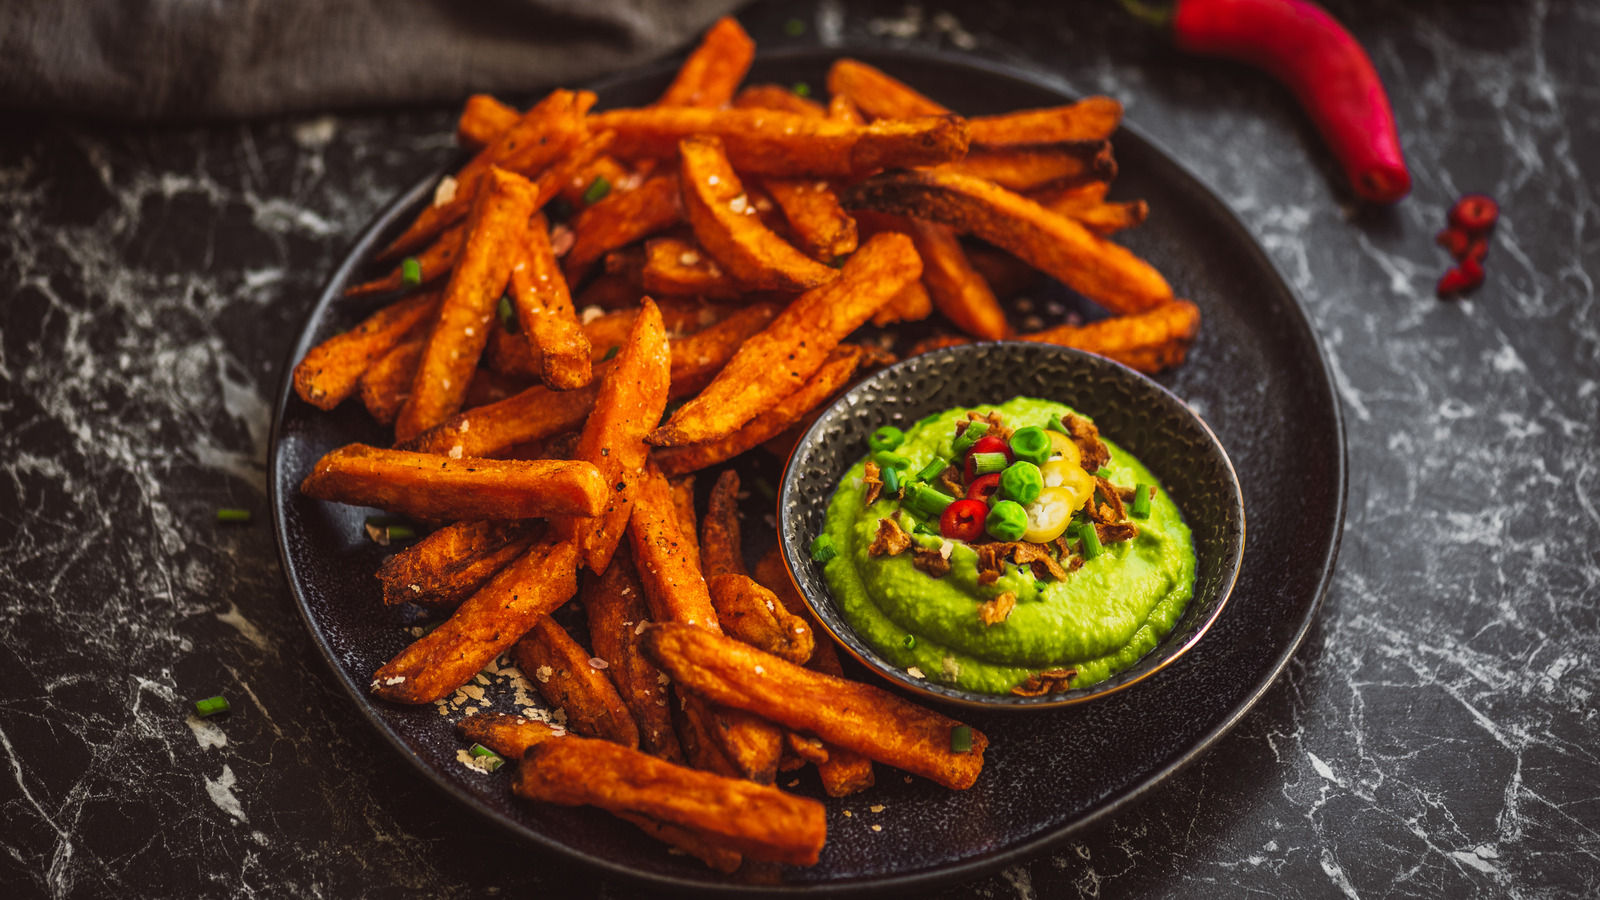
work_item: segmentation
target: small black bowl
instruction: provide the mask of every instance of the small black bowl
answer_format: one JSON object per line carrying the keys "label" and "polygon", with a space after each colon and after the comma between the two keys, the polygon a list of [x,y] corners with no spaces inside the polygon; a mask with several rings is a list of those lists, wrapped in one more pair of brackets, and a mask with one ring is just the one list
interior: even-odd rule
{"label": "small black bowl", "polygon": [[[1181,400],[1150,379],[1118,363],[1078,350],[1047,344],[1006,341],[963,345],[916,356],[873,375],[835,401],[800,439],[784,472],[779,500],[779,544],[794,582],[822,624],[845,649],[872,670],[907,690],[931,700],[984,709],[1033,710],[1074,704],[1109,695],[1153,675],[1191,648],[1219,616],[1235,584],[1243,552],[1244,518],[1241,490],[1232,463],[1210,428]],[[867,452],[868,436],[882,425],[910,428],[917,420],[950,408],[1000,403],[1020,395],[1064,403],[1092,418],[1102,434],[1144,462],[1177,504],[1192,531],[1197,559],[1194,595],[1169,634],[1133,666],[1089,687],[1035,697],[986,694],[954,688],[911,677],[863,641],[838,611],[820,565],[810,560],[809,544],[823,529],[826,511],[839,481]]]}

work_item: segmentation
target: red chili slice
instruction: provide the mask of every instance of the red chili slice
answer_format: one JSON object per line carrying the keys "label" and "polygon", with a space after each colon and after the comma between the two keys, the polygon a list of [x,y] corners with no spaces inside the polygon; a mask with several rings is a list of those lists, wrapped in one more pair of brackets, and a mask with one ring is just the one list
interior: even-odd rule
{"label": "red chili slice", "polygon": [[1463,258],[1472,241],[1471,236],[1461,229],[1454,227],[1447,227],[1436,234],[1436,243],[1447,250],[1451,255],[1457,259]]}
{"label": "red chili slice", "polygon": [[1001,473],[992,473],[987,475],[980,476],[969,483],[966,493],[966,498],[981,501],[987,505],[991,497],[999,490],[1001,477]]}
{"label": "red chili slice", "polygon": [[985,520],[989,512],[987,504],[972,498],[953,501],[945,510],[940,519],[940,534],[947,539],[971,542],[980,538],[983,534]]}
{"label": "red chili slice", "polygon": [[1005,454],[1008,466],[1015,459],[1007,441],[997,436],[985,436],[974,443],[968,452],[964,464],[965,481],[969,484],[973,483],[977,478],[973,464],[974,455],[981,453],[1000,452]]}
{"label": "red chili slice", "polygon": [[1449,212],[1448,218],[1451,226],[1473,234],[1480,234],[1486,232],[1496,223],[1498,216],[1498,205],[1492,198],[1480,193],[1469,193],[1458,199]]}
{"label": "red chili slice", "polygon": [[1481,264],[1470,258],[1462,261],[1457,267],[1447,270],[1438,283],[1436,292],[1441,298],[1468,291],[1480,286],[1485,277]]}

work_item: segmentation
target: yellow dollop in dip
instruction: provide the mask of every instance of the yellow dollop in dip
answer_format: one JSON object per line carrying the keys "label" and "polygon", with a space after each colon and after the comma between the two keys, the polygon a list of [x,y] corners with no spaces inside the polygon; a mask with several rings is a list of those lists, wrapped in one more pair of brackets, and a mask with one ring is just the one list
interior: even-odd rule
{"label": "yellow dollop in dip", "polygon": [[[966,542],[950,541],[950,571],[938,579],[913,566],[913,553],[869,555],[881,518],[893,518],[919,547],[938,550],[947,542],[940,536],[912,533],[918,521],[887,493],[867,507],[863,458],[843,477],[826,514],[825,528],[838,554],[825,564],[825,576],[845,619],[862,639],[893,664],[935,682],[981,693],[1005,694],[1037,672],[1059,668],[1076,669],[1073,689],[1094,684],[1134,664],[1168,633],[1193,594],[1196,558],[1190,530],[1163,488],[1156,491],[1147,517],[1135,520],[1139,533],[1133,540],[1110,544],[1062,580],[1037,580],[1031,570],[1007,561],[997,582],[978,584],[977,552]],[[952,460],[956,425],[973,409],[982,414],[999,410],[1007,427],[1041,426],[1074,410],[1063,404],[1019,396],[1001,405],[951,409],[924,419],[908,430],[896,453],[909,459],[914,474],[936,457]],[[1134,457],[1106,439],[1108,480],[1116,486],[1157,485],[1155,477]],[[1015,593],[1016,607],[1005,620],[986,627],[978,616],[979,605],[1008,591]]]}

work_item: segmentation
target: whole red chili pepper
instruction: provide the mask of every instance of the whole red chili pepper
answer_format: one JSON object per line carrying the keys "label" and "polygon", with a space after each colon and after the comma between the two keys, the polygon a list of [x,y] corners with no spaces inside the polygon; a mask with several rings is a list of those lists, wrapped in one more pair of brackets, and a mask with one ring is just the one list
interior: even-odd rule
{"label": "whole red chili pepper", "polygon": [[[1263,69],[1292,89],[1339,161],[1357,194],[1373,202],[1393,203],[1407,195],[1411,186],[1388,97],[1368,55],[1350,33],[1321,7],[1306,0],[1176,0],[1170,19],[1178,48],[1194,53],[1227,58]],[[1138,0],[1124,0],[1124,5],[1148,18],[1151,10]]]}

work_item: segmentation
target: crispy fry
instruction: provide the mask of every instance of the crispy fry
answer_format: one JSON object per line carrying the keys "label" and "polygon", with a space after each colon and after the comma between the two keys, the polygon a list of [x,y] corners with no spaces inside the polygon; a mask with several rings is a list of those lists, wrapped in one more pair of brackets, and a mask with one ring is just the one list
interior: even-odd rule
{"label": "crispy fry", "polygon": [[467,216],[492,169],[497,168],[527,176],[535,176],[569,153],[585,135],[585,114],[596,98],[592,93],[556,90],[523,115],[514,126],[498,136],[454,176],[455,190],[449,201],[426,207],[405,231],[376,256],[379,261],[392,261],[424,245],[449,226]]}
{"label": "crispy fry", "polygon": [[407,396],[426,343],[426,334],[420,334],[393,347],[374,362],[362,375],[359,382],[359,393],[363,404],[376,421],[384,425],[392,424]]}
{"label": "crispy fry", "polygon": [[896,234],[878,234],[847,261],[838,280],[807,292],[791,303],[767,329],[744,343],[726,367],[701,394],[681,407],[666,425],[652,434],[649,441],[659,446],[674,446],[718,439],[733,432],[792,393],[816,372],[838,341],[864,323],[906,283],[920,276],[922,267],[909,238]]}
{"label": "crispy fry", "polygon": [[850,97],[843,94],[835,94],[830,98],[827,115],[830,120],[855,125],[865,124],[866,118]]}
{"label": "crispy fry", "polygon": [[1172,299],[1172,289],[1158,271],[1128,250],[1093,234],[1074,221],[1047,210],[1028,199],[981,180],[949,173],[903,172],[880,176],[855,186],[844,199],[847,207],[865,207],[935,220],[1000,246],[1116,313],[1123,314],[1144,311]]}
{"label": "crispy fry", "polygon": [[970,788],[981,770],[987,738],[976,729],[971,729],[972,749],[968,754],[951,751],[951,730],[960,723],[880,689],[811,671],[717,633],[673,623],[651,625],[644,634],[644,650],[678,683],[716,702],[758,713],[774,722],[957,789]]}
{"label": "crispy fry", "polygon": [[1004,339],[1012,333],[1003,311],[989,285],[973,267],[953,230],[947,226],[918,219],[907,219],[906,225],[924,265],[923,281],[933,305],[957,327],[981,339],[992,340]]}
{"label": "crispy fry", "polygon": [[592,128],[615,130],[612,153],[626,160],[649,158],[665,160],[675,158],[680,140],[697,134],[719,137],[735,170],[748,175],[852,178],[887,168],[934,165],[964,158],[968,139],[964,120],[953,116],[902,121],[889,119],[864,126],[768,110],[663,108],[611,110],[592,117]]}
{"label": "crispy fry", "polygon": [[871,320],[874,326],[881,328],[903,321],[919,321],[928,317],[934,309],[930,293],[923,281],[913,281],[907,283],[899,292],[881,307]]}
{"label": "crispy fry", "polygon": [[542,525],[536,520],[481,520],[459,522],[437,530],[415,545],[386,559],[376,574],[383,586],[383,602],[388,605],[411,603],[434,609],[453,609],[483,586],[497,573],[525,553],[542,531]]}
{"label": "crispy fry", "polygon": [[525,240],[528,218],[537,206],[535,186],[520,176],[497,169],[491,172],[469,222],[467,243],[452,274],[408,397],[395,423],[397,440],[405,441],[459,411],[470,379],[485,345],[497,302],[511,274],[513,249]]}
{"label": "crispy fry", "polygon": [[566,283],[550,245],[548,225],[542,213],[536,213],[527,228],[527,238],[522,246],[511,271],[511,294],[522,332],[539,351],[541,381],[553,390],[569,390],[587,385],[592,380],[590,343],[577,318]]}
{"label": "crispy fry", "polygon": [[733,17],[723,17],[713,24],[699,45],[682,64],[673,82],[655,105],[663,107],[700,107],[713,109],[724,106],[730,101],[753,61],[755,50],[755,43]]}
{"label": "crispy fry", "polygon": [[762,183],[782,211],[800,246],[813,258],[826,263],[855,251],[858,245],[858,234],[855,221],[844,211],[830,185],[825,180],[769,178]]}
{"label": "crispy fry", "polygon": [[576,284],[586,271],[609,252],[669,228],[684,219],[679,199],[678,177],[674,171],[654,175],[632,191],[615,192],[584,210],[573,221],[574,243],[564,262],[567,278]]}
{"label": "crispy fry", "polygon": [[1148,215],[1148,205],[1145,201],[1109,202],[1105,201],[1108,185],[1103,182],[1091,182],[1083,185],[1047,189],[1032,197],[1041,205],[1057,213],[1076,220],[1095,233],[1105,236],[1125,228],[1141,224]]}
{"label": "crispy fry", "polygon": [[726,573],[708,578],[708,587],[721,624],[725,632],[743,642],[802,666],[813,655],[815,638],[811,629],[800,619],[788,613],[778,602],[773,593],[744,574]]}
{"label": "crispy fry", "polygon": [[607,199],[613,194],[625,193],[637,185],[634,174],[625,166],[609,155],[601,154],[580,169],[574,170],[564,184],[560,186],[558,195],[576,209],[584,209],[588,204],[584,197],[600,178],[610,186]]}
{"label": "crispy fry", "polygon": [[363,506],[372,506],[425,519],[523,519],[554,515],[599,516],[609,491],[599,470],[587,462],[453,459],[436,455],[350,444],[323,455],[301,485],[302,493],[316,499]]}
{"label": "crispy fry", "polygon": [[647,297],[614,364],[604,376],[596,398],[594,412],[589,415],[574,453],[575,458],[595,464],[609,490],[606,509],[591,522],[572,522],[565,527],[575,527],[588,569],[603,574],[627,527],[632,504],[630,486],[640,480],[648,450],[643,438],[660,422],[668,397],[671,357],[660,312]]}
{"label": "crispy fry", "polygon": [[691,473],[679,477],[669,478],[669,484],[681,534],[698,559],[700,552],[697,519],[695,507],[695,475]]}
{"label": "crispy fry", "polygon": [[696,556],[682,535],[670,486],[653,462],[648,462],[644,479],[636,482],[633,494],[633,508],[628,531],[635,564],[653,620],[659,622],[679,622],[719,631],[716,614]]}
{"label": "crispy fry", "polygon": [[[520,332],[508,332],[498,328],[493,330],[485,355],[486,366],[499,374],[537,378],[541,367],[541,353],[530,345]],[[581,327],[590,347],[590,362],[596,364],[607,361],[619,352],[641,308],[635,306],[593,317]],[[732,307],[707,303],[697,300],[665,300],[656,302],[669,335],[682,336],[716,323],[737,309]]]}
{"label": "crispy fry", "polygon": [[378,360],[437,315],[442,295],[435,291],[403,299],[372,314],[351,330],[332,337],[310,350],[294,369],[293,382],[297,394],[304,400],[321,409],[332,409],[356,391],[362,375]]}
{"label": "crispy fry", "polygon": [[745,87],[735,97],[732,104],[735,108],[776,110],[814,118],[827,118],[827,109],[816,101],[799,95],[789,88],[775,84],[758,84]]}
{"label": "crispy fry", "polygon": [[428,703],[450,694],[513,644],[540,619],[561,605],[576,592],[577,549],[571,541],[556,540],[547,535],[532,546],[528,553],[505,569],[465,602],[445,622],[398,654],[374,675],[370,690],[382,699],[411,704]]}
{"label": "crispy fry", "polygon": [[512,661],[530,678],[548,703],[565,711],[569,728],[579,734],[611,741],[635,749],[639,744],[638,729],[627,707],[603,669],[594,664],[597,659],[609,666],[609,661],[593,656],[547,615],[539,618],[532,627],[511,649]]}
{"label": "crispy fry", "polygon": [[784,744],[782,728],[753,713],[738,709],[708,703],[710,737],[739,776],[761,784],[772,784],[775,780]]}
{"label": "crispy fry", "polygon": [[[452,271],[464,243],[467,223],[459,221],[442,232],[437,238],[415,257],[419,265],[420,284],[430,283]],[[397,291],[405,287],[404,267],[401,263],[384,277],[345,288],[344,297],[358,297]]]}
{"label": "crispy fry", "polygon": [[861,347],[842,343],[832,351],[821,367],[794,392],[729,435],[715,440],[656,450],[654,457],[665,473],[673,475],[705,468],[728,460],[778,435],[811,411],[819,407],[848,382],[856,370],[863,355]]}
{"label": "crispy fry", "polygon": [[1072,104],[1054,107],[1019,111],[998,115],[969,118],[973,146],[995,147],[1103,140],[1110,137],[1119,126],[1123,110],[1120,102],[1105,96],[1092,96]]}
{"label": "crispy fry", "polygon": [[582,596],[594,654],[609,663],[607,671],[619,694],[630,710],[638,730],[640,747],[647,752],[670,761],[682,762],[684,755],[671,721],[666,680],[657,668],[640,650],[638,637],[650,615],[630,552],[627,548],[620,548],[603,575],[589,578],[584,585]]}
{"label": "crispy fry", "polygon": [[1089,148],[1074,145],[1066,147],[1020,148],[974,151],[962,160],[936,167],[940,170],[988,180],[1012,191],[1030,191],[1051,186],[1111,181],[1118,171],[1109,142],[1100,142]]}
{"label": "crispy fry", "polygon": [[681,745],[689,765],[697,769],[735,778],[744,777],[728,758],[714,734],[717,730],[716,718],[712,706],[697,695],[681,693],[674,689],[676,701],[672,705],[673,715]]}
{"label": "crispy fry", "polygon": [[724,574],[744,574],[746,570],[743,558],[738,503],[740,480],[737,472],[729,468],[720,474],[710,494],[707,513],[701,527],[700,554],[702,573],[709,583],[711,579]]}
{"label": "crispy fry", "polygon": [[[581,427],[595,405],[600,386],[596,382],[583,389],[555,393],[537,385],[503,401],[457,415],[405,445],[407,449],[447,455],[459,451],[460,456],[494,456],[516,444],[542,439]],[[740,345],[773,319],[777,310],[769,304],[754,304],[703,330],[671,343],[672,365],[669,398],[684,397],[701,389],[735,354]],[[595,365],[596,376],[603,376],[615,361]]]}
{"label": "crispy fry", "polygon": [[662,822],[637,813],[615,812],[616,816],[635,825],[652,837],[676,847],[699,859],[713,870],[727,874],[738,872],[744,859],[741,854],[727,847],[719,837],[681,826]]}
{"label": "crispy fry", "polygon": [[787,732],[785,736],[788,749],[794,753],[802,762],[809,762],[815,765],[822,766],[828,762],[830,754],[826,743],[817,738],[804,736],[796,732]]}
{"label": "crispy fry", "polygon": [[874,67],[849,58],[841,58],[834,62],[828,74],[827,86],[831,95],[847,97],[862,113],[874,119],[900,119],[945,114],[949,110]]}
{"label": "crispy fry", "polygon": [[644,289],[653,293],[682,296],[697,296],[715,299],[742,299],[747,289],[726,272],[695,243],[664,236],[646,242],[642,282]]}
{"label": "crispy fry", "polygon": [[1032,334],[1020,335],[1020,340],[1058,344],[1084,350],[1107,357],[1142,372],[1152,374],[1182,363],[1189,346],[1198,332],[1200,321],[1199,309],[1186,300],[1176,300],[1142,313],[1110,318],[1080,326],[1065,325]]}
{"label": "crispy fry", "polygon": [[479,151],[518,123],[520,115],[516,110],[488,94],[475,94],[468,97],[457,123],[457,141],[464,149]]}
{"label": "crispy fry", "polygon": [[567,805],[594,805],[615,812],[637,812],[658,821],[683,826],[721,839],[726,845],[752,858],[797,864],[815,864],[826,836],[825,812],[820,802],[787,794],[778,789],[682,767],[608,742],[568,738],[533,745],[517,770],[512,790],[522,797]]}
{"label": "crispy fry", "polygon": [[700,244],[742,284],[755,289],[804,291],[838,278],[839,271],[808,258],[762,224],[743,185],[724,154],[721,141],[712,136],[695,136],[680,142],[680,183],[685,211]]}

